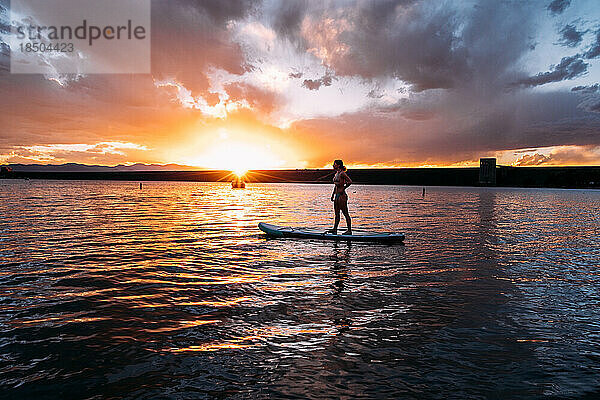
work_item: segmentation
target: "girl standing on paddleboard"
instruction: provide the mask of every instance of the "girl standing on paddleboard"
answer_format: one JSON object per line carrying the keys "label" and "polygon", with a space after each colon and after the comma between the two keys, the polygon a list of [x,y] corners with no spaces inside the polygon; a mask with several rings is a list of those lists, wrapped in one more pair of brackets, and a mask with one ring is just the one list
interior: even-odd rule
{"label": "girl standing on paddleboard", "polygon": [[346,188],[350,186],[352,182],[346,172],[346,168],[343,164],[342,160],[335,160],[333,164],[333,169],[336,171],[333,179],[334,185],[334,189],[330,200],[334,202],[335,220],[333,230],[327,231],[337,235],[337,230],[340,220],[340,211],[344,214],[347,226],[347,230],[343,234],[352,235],[351,223],[351,219],[349,214],[347,205],[348,197],[345,191]]}

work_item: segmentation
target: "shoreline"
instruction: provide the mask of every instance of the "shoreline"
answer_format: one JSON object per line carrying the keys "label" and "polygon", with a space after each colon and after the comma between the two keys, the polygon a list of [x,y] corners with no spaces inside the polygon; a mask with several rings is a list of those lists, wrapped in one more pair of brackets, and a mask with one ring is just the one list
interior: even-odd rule
{"label": "shoreline", "polygon": [[[496,185],[479,184],[479,167],[449,168],[406,168],[384,169],[352,169],[348,172],[354,183],[359,184],[422,186],[469,186],[480,187],[485,186],[510,187],[600,189],[600,166],[568,167],[510,167],[498,166],[496,170]],[[87,171],[83,172],[63,171],[14,171],[0,176],[4,179],[88,180],[148,181],[227,182],[232,180],[232,172],[221,170],[206,170],[202,171]],[[287,170],[250,170],[245,177],[245,181],[250,184],[255,183],[331,183],[333,172],[328,169],[289,169]]]}

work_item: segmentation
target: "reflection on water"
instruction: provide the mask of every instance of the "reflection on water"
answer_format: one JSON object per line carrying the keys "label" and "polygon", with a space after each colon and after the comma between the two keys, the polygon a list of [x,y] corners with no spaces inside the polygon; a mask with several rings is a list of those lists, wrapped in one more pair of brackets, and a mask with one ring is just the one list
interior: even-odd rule
{"label": "reflection on water", "polygon": [[352,185],[349,208],[357,227],[404,231],[408,237],[404,246],[266,239],[256,226],[259,221],[328,228],[332,223],[330,187],[322,185],[278,184],[249,185],[246,190],[231,190],[229,183],[146,183],[142,191],[135,182],[0,181],[0,392],[13,397],[102,398],[297,397],[306,398],[357,397],[450,398],[579,397],[599,392],[600,331],[598,282],[600,193],[588,191],[452,188],[431,188],[422,198],[420,188]]}

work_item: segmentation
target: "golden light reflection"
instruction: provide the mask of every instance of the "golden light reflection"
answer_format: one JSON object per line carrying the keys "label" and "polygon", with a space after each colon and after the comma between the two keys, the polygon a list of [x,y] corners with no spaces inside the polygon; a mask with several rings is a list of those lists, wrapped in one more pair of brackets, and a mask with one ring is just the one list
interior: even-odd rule
{"label": "golden light reflection", "polygon": [[[197,280],[184,281],[180,282],[171,280],[149,279],[130,279],[124,283],[131,284],[135,283],[142,284],[164,284],[180,286],[184,286],[188,285],[192,286],[201,285],[220,285],[237,284],[258,282],[263,277],[257,276],[241,276],[219,277],[213,277],[209,280],[201,280],[201,278],[194,276]],[[185,276],[189,274],[181,274]]]}
{"label": "golden light reflection", "polygon": [[[117,288],[106,288],[104,289],[89,290],[73,291],[64,291],[36,296],[14,296],[13,299],[21,299],[25,300],[34,299],[46,300],[53,299],[64,299],[76,297],[87,297],[96,296],[110,292],[118,290]],[[4,287],[3,290],[4,292],[8,290],[15,291],[24,291],[28,288],[21,286],[14,286],[12,287]],[[36,306],[34,303],[29,305],[24,305],[17,309],[22,309],[35,308]],[[13,305],[11,309],[15,309]]]}
{"label": "golden light reflection", "polygon": [[210,301],[188,302],[184,302],[179,305],[186,306],[200,306],[223,307],[228,307],[240,304],[242,302],[252,300],[248,296],[239,298],[227,301]]}
{"label": "golden light reflection", "polygon": [[215,344],[197,345],[182,348],[174,348],[166,350],[173,353],[192,352],[206,352],[215,351],[223,349],[239,349],[243,348],[256,347],[256,345],[248,344],[226,343],[219,343]]}
{"label": "golden light reflection", "polygon": [[298,335],[336,335],[338,327],[323,327],[319,328],[301,327],[280,327],[272,326],[250,330],[246,336],[241,337],[237,337],[222,343],[208,343],[179,348],[169,348],[162,351],[173,353],[194,352],[203,352],[216,351],[224,349],[237,349],[257,347],[261,345],[257,343],[252,343],[255,341],[262,341],[267,338],[278,337],[288,337]]}
{"label": "golden light reflection", "polygon": [[34,326],[60,326],[65,325],[71,323],[86,323],[100,321],[110,319],[106,317],[81,317],[76,314],[66,314],[58,316],[53,316],[44,318],[9,321],[11,322],[9,323],[15,327],[20,328]]}
{"label": "golden light reflection", "polygon": [[221,322],[220,320],[196,320],[192,321],[179,321],[176,326],[156,328],[157,329],[145,329],[146,332],[153,333],[158,333],[163,332],[174,331],[204,325],[211,324],[215,324]]}
{"label": "golden light reflection", "polygon": [[[180,301],[188,299],[188,298],[171,299],[176,301],[179,306],[200,306],[215,307],[219,308],[235,306],[243,302],[252,300],[248,297],[235,298],[237,299],[221,301]],[[152,303],[140,302],[139,304],[135,304],[132,308],[156,308],[171,307],[174,305],[170,302],[162,303]]]}

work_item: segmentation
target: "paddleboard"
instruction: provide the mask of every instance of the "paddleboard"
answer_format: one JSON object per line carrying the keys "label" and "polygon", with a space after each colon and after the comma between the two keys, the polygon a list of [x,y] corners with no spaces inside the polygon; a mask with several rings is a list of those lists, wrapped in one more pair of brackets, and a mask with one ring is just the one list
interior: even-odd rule
{"label": "paddleboard", "polygon": [[303,238],[323,240],[334,240],[357,241],[366,242],[397,243],[403,241],[405,237],[403,233],[375,233],[360,231],[353,231],[353,235],[348,235],[327,233],[323,230],[315,228],[301,228],[283,227],[262,222],[258,224],[259,229],[271,237],[282,238]]}

